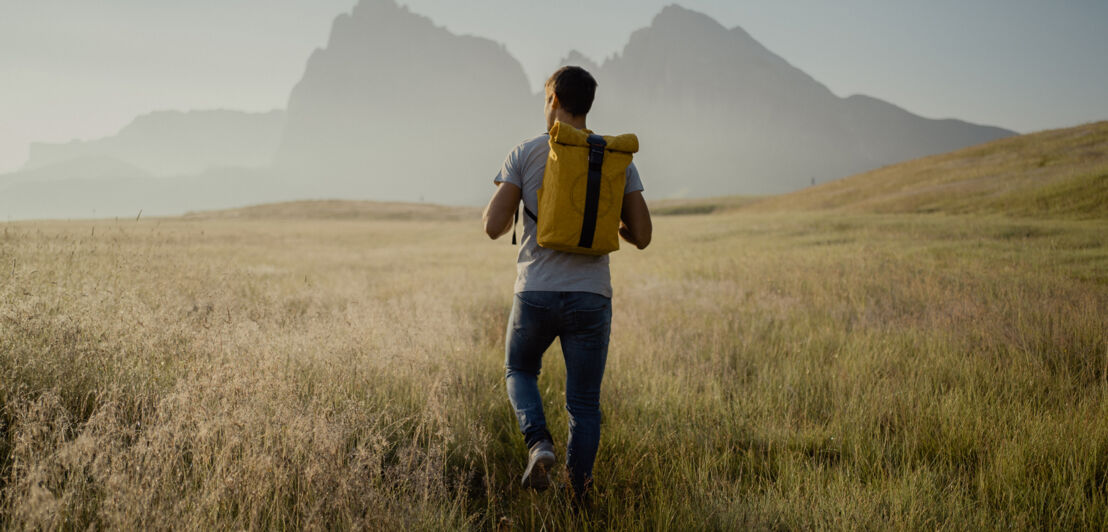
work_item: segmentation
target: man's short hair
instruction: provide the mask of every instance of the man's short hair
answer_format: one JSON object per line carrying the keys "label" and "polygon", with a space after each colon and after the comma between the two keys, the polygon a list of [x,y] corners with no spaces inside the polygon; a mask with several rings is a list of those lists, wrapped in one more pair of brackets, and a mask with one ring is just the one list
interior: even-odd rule
{"label": "man's short hair", "polygon": [[553,73],[547,81],[545,86],[552,87],[554,93],[558,98],[563,109],[572,115],[578,116],[587,114],[590,110],[594,99],[597,83],[593,76],[581,67],[575,66],[564,66]]}

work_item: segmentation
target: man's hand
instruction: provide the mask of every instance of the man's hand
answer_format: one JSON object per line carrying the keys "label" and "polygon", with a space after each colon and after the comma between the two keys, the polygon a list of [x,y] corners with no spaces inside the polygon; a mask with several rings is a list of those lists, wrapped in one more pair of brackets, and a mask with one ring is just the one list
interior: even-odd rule
{"label": "man's hand", "polygon": [[625,240],[640,249],[647,247],[651,241],[652,235],[652,224],[648,208],[640,190],[626,194],[623,199],[621,214],[621,225],[619,231],[620,236]]}
{"label": "man's hand", "polygon": [[492,197],[483,214],[483,219],[485,231],[491,239],[496,239],[510,231],[512,227],[513,217],[521,199],[521,188],[511,183],[504,182],[498,184],[498,188]]}

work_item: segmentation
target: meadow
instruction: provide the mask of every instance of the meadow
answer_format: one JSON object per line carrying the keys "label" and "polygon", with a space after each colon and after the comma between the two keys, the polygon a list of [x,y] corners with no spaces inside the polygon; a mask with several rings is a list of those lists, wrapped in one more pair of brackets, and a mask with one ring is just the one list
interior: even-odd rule
{"label": "meadow", "polygon": [[[181,218],[7,223],[0,230],[0,528],[241,529],[635,529],[980,528],[1104,529],[1108,518],[1108,222],[1101,218],[827,211],[760,211],[735,200],[657,205],[654,243],[644,251],[623,249],[612,256],[615,295],[611,347],[602,398],[604,416],[593,509],[575,514],[562,490],[533,493],[517,487],[526,453],[503,388],[503,339],[511,298],[516,247],[483,237],[476,210],[403,209],[371,204],[297,204]],[[560,461],[565,450],[564,369],[555,343],[540,379]]]}

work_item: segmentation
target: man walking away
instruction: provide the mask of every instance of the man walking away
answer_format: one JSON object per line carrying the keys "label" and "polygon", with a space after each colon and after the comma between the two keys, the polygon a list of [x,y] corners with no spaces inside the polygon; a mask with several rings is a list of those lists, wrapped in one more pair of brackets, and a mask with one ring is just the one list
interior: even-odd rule
{"label": "man walking away", "polygon": [[[569,436],[566,452],[566,465],[576,502],[582,502],[589,487],[600,435],[600,390],[608,348],[612,308],[609,257],[565,252],[538,246],[535,221],[529,215],[538,212],[537,193],[542,184],[550,147],[549,133],[522,142],[509,153],[493,182],[498,186],[482,216],[486,233],[494,240],[514,229],[513,218],[521,198],[529,214],[523,217],[523,233],[518,257],[514,299],[506,334],[506,389],[529,451],[528,461],[522,480],[523,486],[541,491],[550,485],[549,472],[555,461],[553,439],[547,428],[537,381],[543,354],[556,337],[560,340],[566,368],[565,406],[569,414]],[[586,131],[586,116],[592,106],[597,82],[584,68],[570,66],[559,69],[546,81],[544,110],[548,133],[556,121]],[[648,209],[642,195],[643,185],[633,162],[627,168],[618,235],[641,250],[651,242],[652,226]]]}

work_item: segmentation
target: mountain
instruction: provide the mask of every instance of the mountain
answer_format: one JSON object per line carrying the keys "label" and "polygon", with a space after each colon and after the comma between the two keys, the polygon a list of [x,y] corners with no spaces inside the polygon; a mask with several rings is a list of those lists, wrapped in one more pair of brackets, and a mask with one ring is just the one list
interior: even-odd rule
{"label": "mountain", "polygon": [[[481,205],[492,194],[491,180],[510,148],[543,130],[542,95],[532,93],[522,68],[500,43],[474,36],[456,35],[391,0],[361,0],[350,13],[336,17],[327,45],[311,54],[302,77],[291,91],[286,110],[260,114],[225,111],[159,112],[140,117],[111,138],[64,144],[36,144],[25,170],[0,177],[0,216],[34,217],[143,212],[165,214],[281,200],[334,198]],[[601,133],[635,132],[643,149],[636,157],[650,198],[783,193],[902,161],[1012,136],[1012,131],[953,120],[929,120],[870,96],[841,97],[764,47],[739,27],[727,29],[707,15],[669,5],[648,26],[633,33],[621,53],[598,64],[572,50],[564,61],[589,67],[601,83],[588,125]]]}
{"label": "mountain", "polygon": [[[606,133],[636,132],[643,148],[637,159],[652,197],[781,193],[905,160],[1014,135],[1011,131],[953,120],[930,120],[878,99],[859,95],[842,98],[764,47],[739,27],[727,29],[708,16],[671,5],[657,15],[649,27],[634,32],[622,53],[598,65],[574,50],[563,61],[593,70],[600,84],[589,126]],[[488,180],[509,148],[541,128],[541,95],[529,95],[522,68],[499,44],[480,38],[454,35],[389,0],[362,0],[352,13],[336,18],[328,45],[311,56],[305,74],[290,96],[285,134],[275,163],[284,181],[310,197],[345,197],[472,204],[484,202],[489,192],[481,185]]]}
{"label": "mountain", "polygon": [[706,15],[675,6],[665,7],[648,27],[634,32],[621,54],[604,62],[596,73],[600,86],[589,126],[611,132],[638,132],[643,150],[637,158],[653,197],[681,195],[763,194],[787,192],[810,184],[811,180],[822,182],[908,159],[942,152],[1015,134],[1011,131],[953,120],[929,120],[867,95],[839,98],[820,83],[764,47],[739,27],[728,29]]}
{"label": "mountain", "polygon": [[1040,216],[1108,219],[1108,121],[1007,138],[946,153],[908,161],[783,195],[764,199],[745,207],[754,210],[795,210],[836,209],[866,212],[900,212],[993,213],[1017,216]]}
{"label": "mountain", "polygon": [[64,143],[35,143],[31,145],[30,158],[22,170],[33,170],[90,157],[102,159],[110,158],[140,169],[154,176],[168,176],[201,172],[210,167],[231,166],[269,166],[276,148],[284,125],[284,112],[279,110],[262,113],[250,113],[226,110],[201,110],[197,111],[157,111],[138,117],[113,136],[96,140]]}
{"label": "mountain", "polygon": [[542,132],[541,99],[531,93],[521,65],[499,44],[484,38],[456,35],[390,0],[362,0],[350,14],[340,15],[334,22],[329,42],[310,56],[305,73],[290,95],[286,128],[274,164],[283,182],[311,197],[334,197],[472,204],[484,201],[492,192],[492,179],[509,149],[524,138]]}

